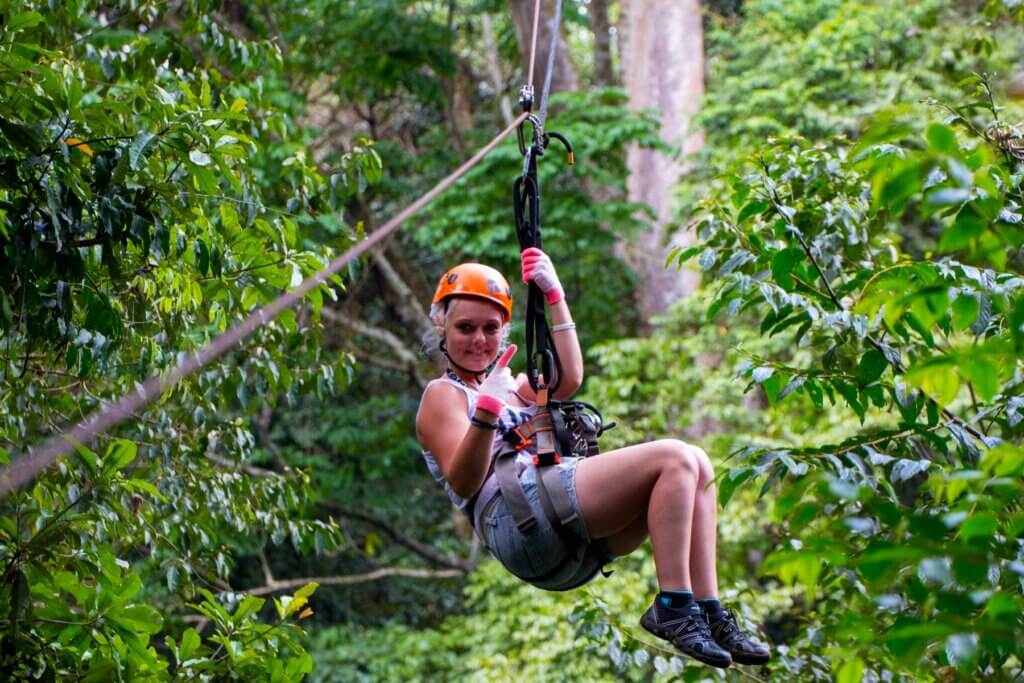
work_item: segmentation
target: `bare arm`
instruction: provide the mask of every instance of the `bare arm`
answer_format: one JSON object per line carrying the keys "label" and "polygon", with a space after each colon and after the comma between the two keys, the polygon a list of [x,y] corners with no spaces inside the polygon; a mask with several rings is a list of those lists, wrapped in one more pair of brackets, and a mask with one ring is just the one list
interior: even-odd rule
{"label": "bare arm", "polygon": [[[584,369],[582,355],[575,328],[557,331],[552,333],[555,348],[562,365],[562,379],[558,391],[554,393],[554,398],[561,399],[568,399],[576,392],[581,385],[584,377]],[[565,297],[553,305],[548,307],[551,315],[552,327],[573,322]]]}
{"label": "bare arm", "polygon": [[[489,465],[490,457],[495,431],[472,426],[467,415],[467,400],[465,394],[457,388],[446,383],[437,383],[429,387],[422,398],[416,420],[417,437],[421,445],[432,454],[449,484],[456,493],[465,498],[473,496],[483,484]],[[476,410],[475,417],[485,422],[492,423],[498,418],[486,411]]]}

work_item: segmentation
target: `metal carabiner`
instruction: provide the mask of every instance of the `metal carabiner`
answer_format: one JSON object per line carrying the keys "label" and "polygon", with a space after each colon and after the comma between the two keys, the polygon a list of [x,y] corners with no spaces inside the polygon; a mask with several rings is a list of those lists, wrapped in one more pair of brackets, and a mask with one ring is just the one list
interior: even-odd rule
{"label": "metal carabiner", "polygon": [[534,145],[536,144],[538,131],[541,127],[539,120],[533,114],[529,114],[517,127],[517,137],[520,153],[525,157],[528,151],[525,138],[524,126],[528,121],[532,126],[532,133],[531,137]]}

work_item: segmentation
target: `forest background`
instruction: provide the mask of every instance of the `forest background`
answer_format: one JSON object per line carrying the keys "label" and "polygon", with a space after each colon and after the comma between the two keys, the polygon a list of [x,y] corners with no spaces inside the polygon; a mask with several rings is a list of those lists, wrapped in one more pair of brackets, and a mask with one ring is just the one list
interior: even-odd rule
{"label": "forest background", "polygon": [[[476,258],[517,273],[509,191],[521,158],[510,140],[393,238],[221,360],[167,391],[158,404],[0,501],[0,675],[6,680],[705,680],[916,681],[1021,680],[1024,655],[1024,514],[1022,428],[1024,141],[1024,7],[1017,1],[567,0],[549,122],[577,146],[575,168],[553,153],[542,159],[545,245],[561,273],[587,355],[589,377],[581,394],[619,424],[601,440],[604,449],[666,435],[695,441],[712,454],[719,472],[721,593],[778,653],[768,667],[719,674],[679,658],[636,623],[656,587],[649,547],[615,563],[615,573],[571,594],[542,593],[517,582],[487,557],[423,466],[411,427],[420,392],[434,372],[417,353],[432,285],[448,264]],[[2,2],[0,21],[0,466],[177,361],[319,268],[436,182],[512,119],[523,70],[530,2],[490,0]]]}

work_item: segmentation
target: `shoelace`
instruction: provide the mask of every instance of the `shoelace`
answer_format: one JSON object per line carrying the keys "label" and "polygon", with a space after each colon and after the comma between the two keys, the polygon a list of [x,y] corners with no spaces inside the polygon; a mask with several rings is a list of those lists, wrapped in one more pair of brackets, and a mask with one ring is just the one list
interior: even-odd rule
{"label": "shoelace", "polygon": [[705,617],[702,613],[701,615],[688,615],[680,619],[666,622],[665,625],[669,630],[672,635],[673,641],[680,638],[685,642],[691,642],[700,636],[707,640],[713,640],[709,626]]}
{"label": "shoelace", "polygon": [[731,613],[726,610],[723,614],[720,619],[716,620],[713,631],[717,631],[717,640],[730,645],[737,641],[745,644],[746,637],[740,630],[735,618]]}

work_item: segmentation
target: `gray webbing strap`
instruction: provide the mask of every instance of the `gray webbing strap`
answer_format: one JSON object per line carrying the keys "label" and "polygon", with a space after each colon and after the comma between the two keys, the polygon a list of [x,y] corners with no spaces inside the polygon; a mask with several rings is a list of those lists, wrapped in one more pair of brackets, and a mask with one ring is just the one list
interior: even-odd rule
{"label": "gray webbing strap", "polygon": [[545,504],[545,511],[549,517],[558,519],[563,527],[577,519],[577,514],[573,506],[567,490],[562,481],[562,473],[557,465],[538,468],[538,479],[541,486],[541,494],[542,503],[546,497],[553,510],[548,510]]}
{"label": "gray webbing strap", "polygon": [[517,451],[511,450],[499,453],[495,461],[495,474],[500,490],[508,508],[520,531],[524,533],[537,526],[537,522],[517,476]]}

